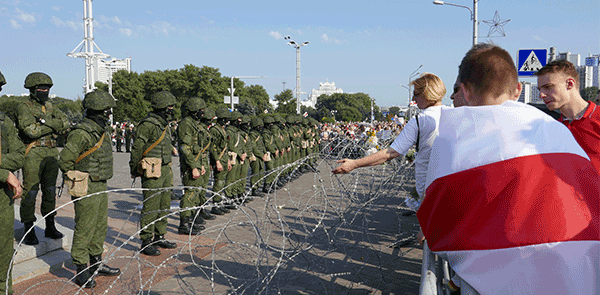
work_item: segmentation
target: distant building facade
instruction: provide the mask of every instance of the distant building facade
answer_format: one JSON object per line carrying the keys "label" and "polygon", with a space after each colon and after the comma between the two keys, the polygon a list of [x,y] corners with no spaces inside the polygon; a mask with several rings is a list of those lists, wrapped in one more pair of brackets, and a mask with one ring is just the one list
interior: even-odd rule
{"label": "distant building facade", "polygon": [[107,84],[112,80],[112,75],[116,72],[120,70],[124,70],[131,71],[131,58],[121,59],[112,58],[107,60],[99,59],[94,59],[95,65],[94,69],[96,71],[94,76],[98,78],[95,80]]}
{"label": "distant building facade", "polygon": [[308,100],[304,101],[301,101],[301,105],[314,108],[316,107],[317,99],[320,95],[326,94],[327,95],[331,95],[335,93],[344,93],[342,89],[336,87],[334,82],[333,82],[325,81],[327,82],[323,82],[319,83],[319,89],[313,89],[310,95],[309,96]]}

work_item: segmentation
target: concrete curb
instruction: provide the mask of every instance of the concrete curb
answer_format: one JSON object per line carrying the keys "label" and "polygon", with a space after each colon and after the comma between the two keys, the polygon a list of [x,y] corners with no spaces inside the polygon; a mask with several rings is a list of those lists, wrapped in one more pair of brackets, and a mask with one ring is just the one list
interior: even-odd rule
{"label": "concrete curb", "polygon": [[[54,269],[63,267],[72,264],[70,252],[73,236],[73,229],[68,228],[57,223],[56,224],[57,229],[65,235],[62,239],[56,240],[44,237],[45,223],[42,216],[36,214],[37,222],[35,229],[36,235],[40,243],[33,246],[22,244],[19,248],[18,245],[22,238],[24,233],[24,225],[15,218],[14,225],[14,237],[15,239],[14,248],[16,252],[12,271],[13,279],[13,284],[29,279],[48,272]],[[18,216],[19,206],[15,204],[15,216]]]}

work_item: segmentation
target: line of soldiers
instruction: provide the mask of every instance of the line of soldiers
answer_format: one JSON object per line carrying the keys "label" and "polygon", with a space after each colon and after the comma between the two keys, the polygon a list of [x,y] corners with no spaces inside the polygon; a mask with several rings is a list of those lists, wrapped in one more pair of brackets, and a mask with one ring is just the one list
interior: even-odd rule
{"label": "line of soldiers", "polygon": [[122,152],[122,145],[125,144],[126,153],[130,153],[130,149],[133,136],[133,124],[126,123],[120,124],[117,121],[114,128],[114,136],[115,140],[116,152]]}
{"label": "line of soldiers", "polygon": [[[70,130],[64,149],[58,153],[56,138],[68,130],[70,123],[65,114],[49,102],[49,91],[53,84],[52,80],[46,73],[34,72],[26,77],[24,85],[31,95],[14,110],[15,122],[0,112],[0,201],[0,293],[12,294],[12,281],[9,269],[13,251],[14,221],[14,199],[21,197],[20,218],[25,228],[24,243],[30,245],[40,244],[34,229],[35,220],[35,203],[40,187],[42,192],[41,213],[45,218],[45,238],[61,239],[64,235],[57,230],[54,222],[57,189],[56,182],[59,168],[62,172],[75,206],[75,224],[71,255],[78,272],[73,281],[84,288],[95,287],[94,275],[116,276],[121,270],[106,265],[102,260],[103,246],[107,232],[107,210],[108,206],[107,181],[113,177],[113,157],[109,119],[116,104],[113,96],[106,92],[98,90],[86,94],[83,101],[84,119]],[[318,150],[316,122],[290,115],[285,120],[278,115],[252,119],[237,112],[230,113],[224,105],[213,112],[200,98],[190,98],[184,105],[184,117],[177,130],[182,179],[186,188],[181,204],[179,234],[198,234],[204,221],[229,212],[251,198],[246,192],[246,180],[251,167],[252,196],[263,196],[263,192],[270,193],[315,165],[314,157],[302,166],[289,164]],[[141,253],[148,255],[160,255],[159,248],[176,248],[177,244],[164,240],[171,201],[171,193],[163,188],[173,187],[172,155],[178,154],[171,141],[171,130],[168,123],[173,120],[173,110],[176,100],[171,93],[162,90],[151,97],[152,111],[134,129],[135,138],[130,155],[130,173],[132,178],[141,177],[144,199],[140,222]],[[204,204],[211,170],[214,180],[211,212],[191,210]],[[12,173],[22,168],[23,184]],[[7,83],[0,72],[0,87]],[[269,175],[264,179],[265,168]],[[286,165],[284,170],[275,170]]]}
{"label": "line of soldiers", "polygon": [[[140,222],[141,254],[153,256],[161,255],[159,248],[174,248],[178,245],[163,239],[167,229],[167,221],[164,217],[169,213],[171,193],[164,189],[173,186],[172,156],[179,153],[181,178],[185,188],[180,203],[180,222],[177,233],[184,235],[197,234],[204,229],[205,220],[210,220],[236,209],[244,203],[280,188],[315,166],[316,158],[312,158],[302,163],[293,163],[306,156],[318,151],[318,138],[315,120],[288,115],[285,121],[280,115],[251,118],[236,111],[231,112],[224,104],[215,110],[208,108],[202,99],[195,97],[189,98],[182,106],[183,118],[177,127],[177,151],[169,139],[173,137],[169,128],[176,100],[169,91],[161,91],[151,97],[152,112],[133,129],[136,139],[131,149],[130,170],[131,178],[142,177],[142,187],[149,189],[143,192],[143,205]],[[211,211],[195,210],[206,203],[211,170],[213,178]],[[246,186],[250,170],[251,192],[246,192]]]}

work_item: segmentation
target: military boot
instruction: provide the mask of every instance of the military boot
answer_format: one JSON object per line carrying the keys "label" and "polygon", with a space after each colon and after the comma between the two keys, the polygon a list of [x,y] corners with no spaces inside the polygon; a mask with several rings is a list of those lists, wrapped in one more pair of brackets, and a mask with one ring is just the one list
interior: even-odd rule
{"label": "military boot", "polygon": [[102,262],[102,256],[100,255],[92,256],[94,255],[89,255],[90,259],[90,273],[93,274],[97,271],[98,271],[98,275],[105,276],[116,276],[120,274],[121,273],[120,269],[116,268],[113,268],[106,265]]}
{"label": "military boot", "polygon": [[217,218],[211,214],[207,212],[203,209],[200,209],[200,216],[205,220],[213,220]]}
{"label": "military boot", "polygon": [[84,288],[92,288],[96,286],[96,283],[89,269],[87,269],[87,262],[86,264],[79,265],[81,264],[76,264],[77,271],[76,275],[75,280],[74,280],[76,284]]}
{"label": "military boot", "polygon": [[228,212],[225,212],[220,208],[215,205],[214,204],[211,210],[211,214],[218,215],[223,215]]}
{"label": "military boot", "polygon": [[53,239],[60,239],[65,236],[64,235],[56,229],[54,218],[54,217],[49,216],[45,218],[46,227],[45,232],[45,237]]}
{"label": "military boot", "polygon": [[26,232],[30,229],[32,230],[24,236],[23,242],[27,245],[35,245],[39,244],[39,241],[35,233],[34,222],[26,222],[24,225],[24,232]]}
{"label": "military boot", "polygon": [[261,197],[261,198],[264,197],[264,193],[260,192],[257,188],[253,188],[251,192],[251,194],[252,196]]}
{"label": "military boot", "polygon": [[141,251],[142,254],[149,256],[158,256],[161,254],[160,250],[158,250],[154,244],[153,244],[151,239],[145,239],[147,240],[142,240]]}
{"label": "military boot", "polygon": [[178,234],[183,235],[188,235],[192,234],[193,235],[197,235],[199,232],[199,230],[190,226],[190,218],[188,217],[180,217],[180,224],[178,228]]}
{"label": "military boot", "polygon": [[191,226],[198,231],[203,230],[206,228],[202,225],[206,223],[202,217],[198,214],[194,216],[196,217],[191,217],[190,220]]}
{"label": "military boot", "polygon": [[177,248],[177,244],[173,242],[170,242],[165,239],[164,240],[164,235],[155,235],[154,239],[153,241],[156,246],[167,249],[173,249]]}

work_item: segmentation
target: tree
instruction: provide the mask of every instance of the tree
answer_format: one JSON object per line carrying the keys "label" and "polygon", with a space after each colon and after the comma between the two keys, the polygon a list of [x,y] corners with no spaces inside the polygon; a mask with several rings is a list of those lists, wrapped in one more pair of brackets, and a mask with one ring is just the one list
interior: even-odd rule
{"label": "tree", "polygon": [[129,72],[125,70],[121,70],[113,74],[113,95],[117,100],[117,107],[113,109],[113,116],[115,121],[131,121],[138,122],[145,117],[150,109],[150,102],[145,99],[145,93],[142,79],[138,73],[134,72]]}
{"label": "tree", "polygon": [[277,102],[278,100],[278,106],[276,110],[276,112],[286,114],[295,114],[296,112],[296,99],[293,98],[293,94],[291,89],[287,89],[276,95],[274,97]]}
{"label": "tree", "polygon": [[392,116],[392,117],[398,115],[399,115],[400,109],[400,108],[396,106],[393,106],[389,108],[389,114],[393,115]]}
{"label": "tree", "polygon": [[588,87],[581,90],[580,93],[583,99],[587,101],[594,101],[598,96],[598,92],[599,88],[595,86],[591,86],[593,87]]}

